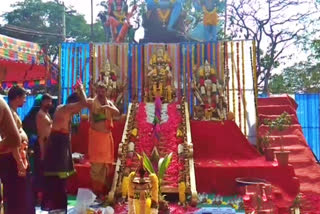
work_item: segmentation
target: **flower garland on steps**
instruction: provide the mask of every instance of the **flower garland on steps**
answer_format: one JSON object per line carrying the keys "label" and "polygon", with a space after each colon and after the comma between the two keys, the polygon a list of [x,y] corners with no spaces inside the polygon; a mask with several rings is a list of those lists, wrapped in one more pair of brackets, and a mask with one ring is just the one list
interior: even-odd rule
{"label": "flower garland on steps", "polygon": [[[178,151],[178,145],[181,143],[182,139],[177,137],[177,130],[182,120],[181,115],[177,109],[177,104],[173,103],[174,104],[169,104],[162,109],[162,116],[163,114],[163,110],[166,109],[168,119],[165,123],[161,115],[161,122],[164,122],[159,125],[160,131],[160,142],[158,147],[158,151],[162,154],[168,154],[173,151],[173,155],[171,163],[167,171],[164,184],[168,185],[171,187],[178,187],[179,173],[180,170],[183,170],[183,165],[179,162]],[[136,116],[137,127],[139,131],[139,137],[135,144],[136,152],[140,154],[144,152],[150,157],[154,146],[153,141],[152,130],[153,132],[153,124],[149,123],[150,119],[147,119],[147,112],[146,107],[150,104],[141,103],[138,108]]]}

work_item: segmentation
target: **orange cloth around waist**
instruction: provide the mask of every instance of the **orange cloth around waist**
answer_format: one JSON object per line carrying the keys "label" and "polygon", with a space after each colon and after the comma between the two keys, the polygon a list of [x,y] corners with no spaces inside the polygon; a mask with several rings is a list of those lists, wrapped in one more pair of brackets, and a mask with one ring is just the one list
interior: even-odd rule
{"label": "orange cloth around waist", "polygon": [[113,139],[112,134],[111,132],[107,133],[99,132],[91,128],[89,130],[89,138],[88,153],[90,162],[95,163],[103,163],[112,164],[114,161],[114,143]]}

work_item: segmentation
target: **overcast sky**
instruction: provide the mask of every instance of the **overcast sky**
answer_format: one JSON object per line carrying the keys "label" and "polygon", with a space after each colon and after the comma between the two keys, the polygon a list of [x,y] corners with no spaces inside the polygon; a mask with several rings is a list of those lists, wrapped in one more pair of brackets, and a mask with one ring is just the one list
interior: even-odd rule
{"label": "overcast sky", "polygon": [[[86,19],[88,23],[91,23],[91,0],[63,0],[66,6],[73,6],[76,11],[81,14],[85,15],[85,19]],[[20,1],[23,1],[21,0],[1,0],[0,14],[11,11],[10,5]],[[96,19],[98,12],[102,10],[103,8],[96,5],[101,1],[99,0],[93,0],[93,10],[94,20]],[[0,23],[3,24],[3,20],[4,19],[0,18]],[[47,1],[49,0],[45,0],[43,1]],[[61,1],[62,3],[62,0],[60,0]]]}

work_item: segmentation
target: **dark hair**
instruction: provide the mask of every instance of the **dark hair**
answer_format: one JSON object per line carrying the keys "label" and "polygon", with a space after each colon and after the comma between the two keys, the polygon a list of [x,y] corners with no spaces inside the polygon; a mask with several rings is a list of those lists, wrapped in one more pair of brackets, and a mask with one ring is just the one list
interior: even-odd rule
{"label": "dark hair", "polygon": [[23,88],[19,86],[13,86],[9,89],[8,94],[8,99],[9,101],[13,101],[15,99],[19,97],[25,96],[27,93],[27,91]]}
{"label": "dark hair", "polygon": [[79,95],[75,92],[70,95],[68,97],[66,103],[67,101],[67,104],[79,102],[80,100],[80,99]]}
{"label": "dark hair", "polygon": [[52,100],[53,98],[50,94],[46,93],[42,95],[40,105],[41,105],[43,101],[48,100]]}

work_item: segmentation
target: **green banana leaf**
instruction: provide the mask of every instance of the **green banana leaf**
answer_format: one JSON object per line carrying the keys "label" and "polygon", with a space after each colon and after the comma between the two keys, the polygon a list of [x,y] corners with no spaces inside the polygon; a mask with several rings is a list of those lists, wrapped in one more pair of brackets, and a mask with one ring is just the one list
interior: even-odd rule
{"label": "green banana leaf", "polygon": [[165,156],[165,157],[160,159],[158,163],[159,168],[158,171],[158,177],[160,181],[162,181],[164,177],[164,175],[170,164],[172,159],[172,153],[169,153],[171,154]]}
{"label": "green banana leaf", "polygon": [[155,173],[155,171],[153,167],[152,163],[145,153],[143,153],[143,164],[146,170],[151,174],[151,173]]}

